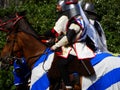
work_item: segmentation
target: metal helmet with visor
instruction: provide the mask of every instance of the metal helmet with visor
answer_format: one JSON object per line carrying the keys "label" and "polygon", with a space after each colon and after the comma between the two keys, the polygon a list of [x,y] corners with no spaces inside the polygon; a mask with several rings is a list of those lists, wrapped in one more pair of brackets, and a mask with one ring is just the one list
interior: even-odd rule
{"label": "metal helmet with visor", "polygon": [[80,14],[79,5],[78,4],[78,0],[59,0],[57,4],[57,5],[61,6],[61,10],[64,14],[65,12],[69,19],[70,18],[71,18],[75,16]]}
{"label": "metal helmet with visor", "polygon": [[84,7],[84,11],[86,11],[87,12],[95,15],[96,14],[97,15],[96,11],[95,13],[95,8],[93,4],[91,2],[87,2]]}

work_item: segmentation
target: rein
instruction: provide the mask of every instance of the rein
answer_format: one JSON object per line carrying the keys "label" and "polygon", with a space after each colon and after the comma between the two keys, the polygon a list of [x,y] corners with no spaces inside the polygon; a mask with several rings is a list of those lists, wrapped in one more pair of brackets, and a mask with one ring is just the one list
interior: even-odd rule
{"label": "rein", "polygon": [[[48,72],[49,71],[44,68],[44,65],[46,61],[49,54],[49,51],[51,49],[46,50],[42,54],[39,54],[35,56],[32,56],[28,58],[28,61],[33,58],[39,57],[38,60],[42,55],[45,55],[45,59],[44,59],[44,62],[43,62],[42,67],[45,72]],[[36,62],[37,62],[37,59]],[[46,55],[45,54],[46,54]]]}
{"label": "rein", "polygon": [[42,54],[46,54],[45,60],[44,61],[42,67],[45,72],[47,72],[49,71],[45,69],[44,66],[45,63],[47,59],[49,51],[51,50],[49,49],[43,52],[45,53]]}
{"label": "rein", "polygon": [[[6,25],[12,22],[13,22],[13,25],[10,27],[14,29],[15,24],[21,19],[24,17],[22,16],[20,16],[16,15],[16,17],[10,20],[8,20],[8,21],[1,24],[0,23],[0,27],[1,27],[3,28],[0,28],[0,30],[7,32],[9,32],[9,30],[6,30],[4,27]],[[7,61],[9,62],[13,61],[12,62],[16,59],[18,58],[15,56],[14,56],[13,52],[14,54],[13,50],[14,52],[13,48],[14,50],[14,45],[16,41],[17,33],[15,33],[14,40],[13,40],[10,48],[12,48],[8,57],[6,57]],[[9,34],[12,32],[8,33]],[[15,51],[18,52],[20,51]],[[2,22],[2,21],[1,20],[1,22]],[[10,64],[11,64],[11,63],[10,62]]]}
{"label": "rein", "polygon": [[[9,27],[14,30],[15,28],[14,27],[17,23],[17,22],[23,18],[25,16],[20,16],[16,14],[16,17],[12,19],[0,24],[0,30],[7,32],[9,32],[9,30],[5,30],[4,26],[5,28],[5,24],[6,26],[8,24],[9,26],[9,22],[11,26]],[[14,39],[11,43],[10,49],[11,47],[11,49],[9,57],[5,58],[7,59],[11,60],[9,59],[15,60],[15,57],[17,60],[17,57],[13,54],[18,52],[21,50],[17,51],[14,52],[14,48],[15,44],[17,37],[16,39],[17,35],[17,32],[13,33],[16,35],[14,35]],[[48,56],[49,51],[47,52],[48,51],[44,51],[41,55],[40,53],[34,56],[32,56],[28,57],[28,61],[30,61],[30,59],[37,58],[41,57],[42,55],[46,54],[45,59],[43,64],[43,68],[46,72],[47,71],[49,70],[45,70],[44,65]],[[9,35],[11,33],[10,31]],[[2,21],[1,20],[1,22],[2,22]],[[36,59],[36,61],[37,61],[37,60]]]}
{"label": "rein", "polygon": [[[0,24],[0,27],[2,27],[2,28],[0,28],[1,31],[9,32],[10,31],[3,28],[6,25],[10,23],[13,22],[13,25],[11,26],[11,28],[14,28],[15,25],[18,21],[23,18],[23,16],[18,16],[17,14],[15,18],[12,19],[7,21],[8,21]],[[2,21],[1,22],[2,22]]]}
{"label": "rein", "polygon": [[16,32],[14,38],[14,39],[11,44],[11,48],[10,46],[11,50],[9,56],[7,58],[8,61],[11,62],[9,61],[14,62],[15,59],[20,59],[18,57],[13,54],[15,53],[16,51],[16,53],[20,51],[21,50],[15,51],[14,53],[14,48],[16,40],[17,34]]}
{"label": "rein", "polygon": [[1,27],[11,22],[16,21],[12,24],[14,25],[22,18],[24,17],[22,16],[17,16],[17,17],[7,21],[8,22],[5,22],[1,24],[0,23],[0,27]]}

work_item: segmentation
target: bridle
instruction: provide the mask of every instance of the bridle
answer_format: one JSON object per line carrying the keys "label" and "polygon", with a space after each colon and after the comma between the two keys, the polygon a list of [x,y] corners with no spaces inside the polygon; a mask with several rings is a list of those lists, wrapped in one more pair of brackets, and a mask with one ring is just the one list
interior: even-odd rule
{"label": "bridle", "polygon": [[[15,27],[18,22],[19,21],[23,18],[23,16],[16,15],[16,17],[10,20],[7,21],[7,22],[4,22],[4,23],[0,24],[0,30],[9,32],[8,35],[10,35],[11,33],[14,34],[14,37],[13,37],[14,38],[11,43],[9,48],[10,48],[10,52],[9,55],[3,59],[6,59],[7,61],[13,60],[14,61],[15,59],[20,59],[18,57],[14,55],[15,53],[20,52],[23,54],[23,53],[20,47],[19,44],[17,45],[19,48],[17,51],[14,50],[15,43],[17,43],[17,35],[19,31],[18,30],[16,30],[16,27]],[[12,22],[12,25],[10,27],[12,29],[11,31],[7,30],[4,28],[4,26]],[[38,54],[34,56],[31,56],[28,58],[28,60],[34,59],[33,58],[37,58],[37,57],[40,57],[42,54]],[[47,54],[43,52],[43,54]],[[1,27],[3,27],[1,28]],[[13,31],[13,30],[15,30]],[[43,66],[43,67],[45,67]],[[44,61],[45,62],[45,61]],[[43,64],[44,65],[44,64]],[[46,70],[45,71],[46,71]]]}
{"label": "bridle", "polygon": [[[0,20],[1,24],[0,25],[0,30],[3,31],[10,31],[3,28],[3,27],[8,24],[12,22],[14,24],[10,27],[13,29],[14,29],[14,27],[19,20],[23,18],[23,16],[19,16],[16,12],[16,17],[12,19],[7,21],[7,22],[2,23],[2,20]],[[1,29],[1,27],[2,27],[2,28]]]}
{"label": "bridle", "polygon": [[[23,18],[23,16],[18,16],[20,15],[16,14],[16,17],[10,20],[9,20],[6,22],[0,24],[0,30],[6,32],[10,32],[6,35],[8,35],[12,33],[12,30],[16,29],[15,28],[15,24],[16,26],[17,22]],[[8,56],[3,59],[6,59],[2,61],[4,62],[5,60],[7,64],[7,62],[12,62],[16,59],[20,59],[18,57],[13,54],[15,53],[16,51],[16,53],[21,51],[22,50],[15,51],[14,53],[14,48],[16,41],[17,43],[17,37],[16,39],[17,35],[17,32],[13,32],[15,35],[14,34],[14,39],[13,39],[9,48],[10,48],[10,52]],[[9,30],[7,30],[3,27],[6,27],[4,26],[10,23],[11,23],[13,24],[9,27],[12,29],[11,31]],[[1,20],[1,22],[2,22],[2,21]],[[8,41],[8,38],[7,39]]]}

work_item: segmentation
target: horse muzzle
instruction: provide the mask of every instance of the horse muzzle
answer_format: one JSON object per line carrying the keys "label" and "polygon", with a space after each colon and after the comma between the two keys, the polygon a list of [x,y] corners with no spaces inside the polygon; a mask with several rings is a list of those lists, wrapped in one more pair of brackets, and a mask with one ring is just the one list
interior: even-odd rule
{"label": "horse muzzle", "polygon": [[0,69],[3,70],[8,70],[11,65],[12,67],[13,63],[13,58],[7,57],[4,58],[0,57]]}

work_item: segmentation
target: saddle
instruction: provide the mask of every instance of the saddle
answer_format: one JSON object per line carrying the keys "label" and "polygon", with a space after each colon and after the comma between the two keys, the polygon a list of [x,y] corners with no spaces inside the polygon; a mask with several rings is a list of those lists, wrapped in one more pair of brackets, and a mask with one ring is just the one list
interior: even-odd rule
{"label": "saddle", "polygon": [[[74,52],[72,48],[73,47],[64,47],[63,45],[62,50],[61,52],[56,52],[57,55],[63,58],[67,58],[69,55],[70,54],[76,56],[75,60],[72,61],[69,66],[69,69],[68,69],[70,73],[78,72],[80,75],[85,76],[89,76],[95,74],[95,72],[90,60],[92,60],[90,58],[82,60],[79,60],[75,53]],[[72,52],[73,51],[73,53],[69,53]]]}
{"label": "saddle", "polygon": [[69,65],[68,69],[70,73],[74,73],[75,72],[79,73],[80,76],[90,76],[96,73],[95,72],[95,71],[92,65],[91,64],[90,60],[76,60],[76,59],[72,61]]}
{"label": "saddle", "polygon": [[[70,73],[78,72],[81,76],[89,76],[95,74],[95,72],[93,66],[91,64],[90,59],[80,60],[79,61],[77,57],[76,56],[75,60],[74,60],[69,64],[68,69]],[[61,58],[67,58],[71,51],[72,51],[72,47],[64,47],[64,45],[61,49],[59,48],[60,49],[54,52],[58,55],[56,56],[59,56]],[[53,43],[55,43],[54,39],[42,39],[41,41],[45,44],[50,47],[51,45],[52,47]],[[75,56],[75,54],[73,53],[71,54]]]}

